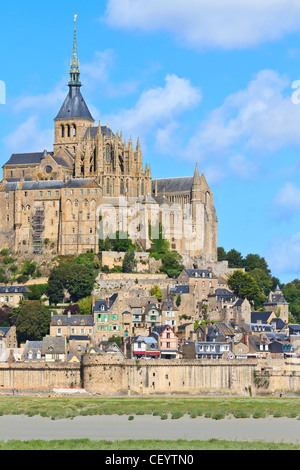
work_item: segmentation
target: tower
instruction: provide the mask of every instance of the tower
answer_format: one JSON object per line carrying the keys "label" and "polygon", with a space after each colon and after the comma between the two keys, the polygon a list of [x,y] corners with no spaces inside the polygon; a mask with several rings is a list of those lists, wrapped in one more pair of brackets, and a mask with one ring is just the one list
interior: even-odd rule
{"label": "tower", "polygon": [[54,156],[68,157],[69,159],[74,159],[78,148],[78,144],[83,138],[88,127],[93,126],[95,122],[84,100],[80,90],[82,86],[80,79],[79,63],[77,51],[77,33],[76,29],[77,15],[74,15],[74,22],[73,56],[70,65],[70,79],[68,84],[69,90],[68,94],[58,114],[54,120],[55,124]]}

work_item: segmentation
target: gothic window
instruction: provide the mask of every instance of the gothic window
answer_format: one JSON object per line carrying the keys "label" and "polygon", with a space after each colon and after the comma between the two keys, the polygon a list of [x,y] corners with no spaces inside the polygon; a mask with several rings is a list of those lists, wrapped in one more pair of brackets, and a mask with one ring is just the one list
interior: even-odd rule
{"label": "gothic window", "polygon": [[77,131],[76,126],[77,125],[73,124],[73,137],[76,137],[76,133]]}
{"label": "gothic window", "polygon": [[106,146],[106,163],[109,164],[110,162],[110,147],[108,146]]}
{"label": "gothic window", "polygon": [[106,191],[107,194],[110,194],[110,184],[109,180],[107,180]]}
{"label": "gothic window", "polygon": [[67,125],[67,131],[68,137],[70,137],[71,131],[70,125]]}
{"label": "gothic window", "polygon": [[142,179],[141,188],[141,195],[144,195],[145,189],[144,181]]}
{"label": "gothic window", "polygon": [[64,138],[65,136],[65,129],[63,125],[61,125],[61,137]]}
{"label": "gothic window", "polygon": [[120,186],[120,194],[123,195],[124,193],[124,185],[123,181],[121,181]]}

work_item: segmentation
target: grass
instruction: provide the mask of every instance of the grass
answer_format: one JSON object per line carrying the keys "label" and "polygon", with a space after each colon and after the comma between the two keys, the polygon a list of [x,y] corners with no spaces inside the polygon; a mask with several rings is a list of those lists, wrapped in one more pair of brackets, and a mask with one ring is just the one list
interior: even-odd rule
{"label": "grass", "polygon": [[76,398],[72,397],[60,398],[1,397],[0,402],[0,415],[21,415],[32,416],[39,415],[53,419],[72,419],[78,416],[107,415],[148,415],[159,416],[163,419],[167,419],[169,415],[173,419],[178,419],[184,415],[189,415],[192,419],[201,416],[216,419],[223,419],[230,415],[236,418],[253,418],[258,419],[270,416],[277,417],[286,417],[300,419],[300,398],[199,398],[195,397],[189,398],[113,398]]}
{"label": "grass", "polygon": [[0,450],[80,450],[124,450],[128,451],[149,450],[153,451],[157,450],[162,451],[173,450],[299,450],[300,446],[291,444],[281,443],[251,442],[246,442],[228,441],[213,439],[206,441],[188,441],[184,440],[170,441],[166,440],[162,441],[156,440],[133,440],[117,441],[113,442],[109,441],[92,441],[88,439],[73,439],[69,440],[62,440],[44,441],[40,440],[24,441],[13,440],[5,442],[0,441]]}

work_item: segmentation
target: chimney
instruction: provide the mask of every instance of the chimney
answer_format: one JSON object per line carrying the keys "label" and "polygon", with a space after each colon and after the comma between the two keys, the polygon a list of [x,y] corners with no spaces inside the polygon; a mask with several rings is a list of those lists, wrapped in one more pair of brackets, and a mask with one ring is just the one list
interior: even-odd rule
{"label": "chimney", "polygon": [[106,300],[108,308],[109,308],[110,304],[110,300],[108,297]]}

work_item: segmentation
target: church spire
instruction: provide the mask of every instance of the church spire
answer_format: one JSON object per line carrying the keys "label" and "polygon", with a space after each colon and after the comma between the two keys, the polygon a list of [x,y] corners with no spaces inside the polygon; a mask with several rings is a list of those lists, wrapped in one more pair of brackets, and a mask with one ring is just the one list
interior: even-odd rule
{"label": "church spire", "polygon": [[80,80],[79,79],[80,75],[79,68],[79,62],[77,52],[77,36],[76,27],[77,15],[78,14],[74,15],[74,32],[73,51],[73,55],[70,66],[70,79],[69,86],[81,86]]}

